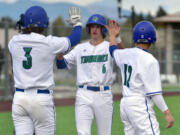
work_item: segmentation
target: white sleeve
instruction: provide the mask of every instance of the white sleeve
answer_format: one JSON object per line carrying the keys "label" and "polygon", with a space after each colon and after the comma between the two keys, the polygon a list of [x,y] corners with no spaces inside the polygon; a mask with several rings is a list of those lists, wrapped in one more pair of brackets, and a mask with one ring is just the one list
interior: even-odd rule
{"label": "white sleeve", "polygon": [[144,83],[145,90],[146,96],[149,96],[162,93],[161,82],[160,76],[159,65],[157,61],[154,61],[152,62],[148,65],[145,67],[144,66],[145,70],[141,73],[143,83]]}
{"label": "white sleeve", "polygon": [[162,95],[163,94],[159,94],[151,96],[152,98],[152,99],[158,108],[163,112],[167,110],[168,108],[166,104]]}
{"label": "white sleeve", "polygon": [[68,54],[64,55],[64,58],[66,62],[68,69],[71,69],[75,64],[76,66],[76,59],[77,51],[77,47],[75,47],[75,48],[71,50]]}
{"label": "white sleeve", "polygon": [[70,42],[68,38],[66,37],[61,37],[49,36],[50,39],[49,40],[50,43],[49,43],[52,47],[53,54],[64,53],[65,53],[69,50],[71,45],[70,46]]}

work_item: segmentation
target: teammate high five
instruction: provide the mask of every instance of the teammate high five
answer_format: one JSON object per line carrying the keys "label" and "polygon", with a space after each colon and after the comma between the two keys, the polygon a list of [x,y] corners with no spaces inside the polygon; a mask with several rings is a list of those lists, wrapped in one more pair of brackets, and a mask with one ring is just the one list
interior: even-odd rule
{"label": "teammate high five", "polygon": [[[76,118],[76,123],[77,131],[78,135],[91,135],[91,127],[94,116],[96,119],[96,123],[98,131],[98,135],[111,135],[112,122],[113,110],[113,96],[111,90],[111,85],[113,82],[113,66],[114,62],[109,52],[109,43],[103,39],[105,38],[108,30],[104,27],[108,24],[106,20],[101,14],[93,14],[88,20],[86,25],[86,29],[88,33],[91,37],[90,41],[77,45],[74,49],[64,56],[63,60],[61,56],[57,62],[57,67],[61,69],[62,68],[67,68],[69,69],[74,66],[77,66],[77,80],[76,82],[79,87],[76,94],[75,112]],[[122,40],[117,40],[120,42]],[[122,48],[122,43],[121,46]]]}
{"label": "teammate high five", "polygon": [[53,63],[57,53],[63,53],[68,51],[72,47],[80,41],[81,35],[81,25],[82,27],[80,11],[75,8],[70,9],[70,18],[68,22],[73,25],[74,29],[71,35],[67,37],[44,36],[43,33],[44,29],[48,28],[49,20],[46,11],[42,7],[38,6],[32,6],[24,13],[26,14],[21,14],[21,17],[17,24],[21,33],[21,34],[14,36],[10,41],[8,46],[10,53],[12,57],[12,63],[14,76],[15,86],[15,93],[13,101],[12,110],[12,114],[16,132],[15,135],[32,135],[34,131],[36,135],[54,135],[55,133],[56,121],[55,108],[53,100],[53,90],[54,86],[53,69]]}
{"label": "teammate high five", "polygon": [[123,89],[123,97],[120,104],[120,112],[121,118],[124,124],[124,129],[125,135],[160,135],[159,124],[156,118],[155,113],[153,109],[153,101],[157,106],[165,115],[166,119],[168,123],[167,128],[173,127],[174,120],[163,98],[162,93],[161,82],[160,77],[159,64],[155,57],[154,57],[146,50],[152,45],[150,44],[155,44],[156,40],[156,30],[152,23],[145,21],[140,22],[134,27],[133,32],[133,40],[136,46],[137,47],[120,50],[117,49],[115,38],[118,33],[119,33],[120,29],[118,25],[114,21],[110,21],[110,25],[107,28],[109,33],[110,39],[110,52],[116,63],[121,70]]}

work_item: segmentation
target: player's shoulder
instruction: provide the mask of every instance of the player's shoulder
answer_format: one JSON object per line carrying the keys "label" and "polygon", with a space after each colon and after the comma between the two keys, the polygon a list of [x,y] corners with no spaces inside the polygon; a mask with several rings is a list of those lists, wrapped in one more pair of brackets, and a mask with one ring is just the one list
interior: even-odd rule
{"label": "player's shoulder", "polygon": [[158,60],[149,52],[145,50],[140,49],[136,48],[140,51],[138,51],[139,57],[139,59],[141,59],[145,62],[143,63],[151,64],[149,65],[154,64],[158,64]]}
{"label": "player's shoulder", "polygon": [[[45,37],[47,41],[51,42],[55,42],[63,39],[63,37],[59,37],[51,35],[49,35]],[[64,36],[64,38],[65,38],[65,37]]]}
{"label": "player's shoulder", "polygon": [[133,48],[126,48],[124,49],[117,49],[114,51],[120,55],[126,55],[124,54],[129,55],[133,55],[131,54],[135,52]]}
{"label": "player's shoulder", "polygon": [[158,64],[158,61],[152,54],[148,53],[149,55],[148,54],[149,58],[148,56],[149,62],[151,64]]}
{"label": "player's shoulder", "polygon": [[79,47],[86,46],[89,44],[89,41],[85,42],[83,42],[78,44],[77,46]]}
{"label": "player's shoulder", "polygon": [[[23,42],[26,43],[30,43],[34,41],[37,42],[41,43],[39,42],[46,44],[48,44],[48,40],[47,39],[44,35],[36,33],[25,34],[19,33],[21,34],[15,35],[13,36],[9,42],[9,46],[13,46],[17,44],[17,43],[21,43],[22,47],[24,45]],[[31,44],[32,46],[35,44]]]}
{"label": "player's shoulder", "polygon": [[9,44],[10,46],[12,42],[12,44],[15,42],[22,40],[22,38],[23,34],[17,34],[19,35],[15,35],[10,39]]}
{"label": "player's shoulder", "polygon": [[[142,58],[148,59],[150,62],[157,62],[157,59],[153,56],[154,55],[147,51],[142,51],[142,55],[141,53]],[[143,56],[144,56],[144,57],[143,58]]]}
{"label": "player's shoulder", "polygon": [[15,41],[21,39],[23,34],[17,34],[19,35],[14,35],[11,39],[10,41]]}
{"label": "player's shoulder", "polygon": [[109,45],[109,41],[106,41],[102,42],[102,44],[110,46]]}
{"label": "player's shoulder", "polygon": [[107,48],[109,51],[110,42],[109,41],[106,41],[102,42],[103,46],[102,44],[103,48]]}
{"label": "player's shoulder", "polygon": [[84,42],[80,43],[75,46],[76,49],[87,48],[91,45],[90,44],[89,41]]}
{"label": "player's shoulder", "polygon": [[74,46],[72,49],[74,51],[80,52],[80,50],[87,48],[88,44],[87,46],[87,42],[82,42],[84,43],[80,43]]}
{"label": "player's shoulder", "polygon": [[31,40],[36,39],[34,40],[41,39],[42,40],[46,38],[44,35],[36,33],[32,33],[28,34],[22,34],[14,35],[11,40],[17,41],[20,40]]}

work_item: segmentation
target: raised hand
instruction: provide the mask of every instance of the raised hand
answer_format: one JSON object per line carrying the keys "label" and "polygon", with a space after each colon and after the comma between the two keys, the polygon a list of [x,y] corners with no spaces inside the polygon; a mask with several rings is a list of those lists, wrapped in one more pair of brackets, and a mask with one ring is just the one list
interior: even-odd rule
{"label": "raised hand", "polygon": [[119,34],[120,32],[120,28],[119,24],[115,21],[114,20],[110,20],[109,23],[110,24],[106,26],[106,27],[108,31],[109,37],[110,45],[114,45],[118,43],[116,43],[116,38]]}
{"label": "raised hand", "polygon": [[115,21],[114,20],[110,20],[109,23],[108,27],[107,25],[106,27],[108,31],[109,35],[109,36],[113,36],[117,37],[118,36],[120,32],[120,28],[119,24]]}
{"label": "raised hand", "polygon": [[65,20],[67,21],[67,22],[74,27],[77,26],[82,26],[81,15],[81,13],[80,8],[73,7],[69,9],[69,14],[70,18]]}

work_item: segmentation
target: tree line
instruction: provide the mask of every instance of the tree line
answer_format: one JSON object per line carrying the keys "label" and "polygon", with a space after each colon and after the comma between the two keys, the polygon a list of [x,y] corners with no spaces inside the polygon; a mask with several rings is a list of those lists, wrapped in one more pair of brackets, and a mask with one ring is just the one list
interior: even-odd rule
{"label": "tree line", "polygon": [[[128,27],[128,28],[132,27],[132,17],[134,20],[134,24],[142,20],[146,20],[154,22],[153,21],[153,20],[155,17],[159,17],[162,16],[167,15],[167,12],[161,7],[163,6],[159,6],[159,8],[155,16],[152,16],[150,12],[147,14],[143,14],[142,12],[138,14],[135,10],[134,7],[131,13],[131,16],[128,17],[123,25],[123,27]],[[65,36],[69,35],[72,31],[72,27],[68,26],[65,22],[63,18],[60,16],[55,19],[55,20],[51,22],[51,27],[49,27],[50,34],[54,35],[55,36]],[[0,28],[4,28],[5,27],[5,23],[8,23],[8,27],[16,29],[16,20],[15,22],[12,18],[5,16],[7,17],[2,17],[0,20]],[[4,49],[3,49],[0,44],[0,75],[2,70],[2,66],[4,63]],[[84,40],[88,39],[88,35],[86,31],[86,30],[85,26],[82,31],[82,40]],[[48,33],[47,31],[46,34]]]}
{"label": "tree line", "polygon": [[[134,6],[133,9],[131,13],[131,16],[128,17],[123,25],[123,27],[128,27],[133,26],[132,23],[136,24],[138,22],[142,20],[146,20],[154,22],[153,21],[153,20],[155,17],[159,17],[162,16],[167,15],[167,12],[162,8],[164,7],[160,6],[159,7],[157,11],[155,16],[152,16],[150,12],[147,14],[143,14],[143,12],[139,13],[136,13]],[[72,30],[72,27],[68,26],[65,22],[63,18],[60,16],[59,16],[53,21],[52,22],[52,26],[51,31],[52,33],[50,34],[57,36],[66,36],[70,34]],[[2,17],[0,20],[0,28],[4,28],[4,24],[8,22],[10,28],[16,28],[16,22],[12,19],[9,17]],[[86,34],[86,30],[84,27],[83,30],[82,39],[84,39],[88,38],[88,35]]]}
{"label": "tree line", "polygon": [[167,12],[162,8],[164,7],[160,6],[159,7],[157,11],[155,16],[152,15],[151,12],[148,12],[148,14],[143,14],[143,12],[137,13],[136,14],[135,7],[132,7],[131,15],[128,17],[126,21],[123,25],[125,27],[132,27],[130,28],[134,27],[135,24],[140,21],[145,20],[153,22],[153,18],[154,19],[157,17],[159,17],[167,15]]}

